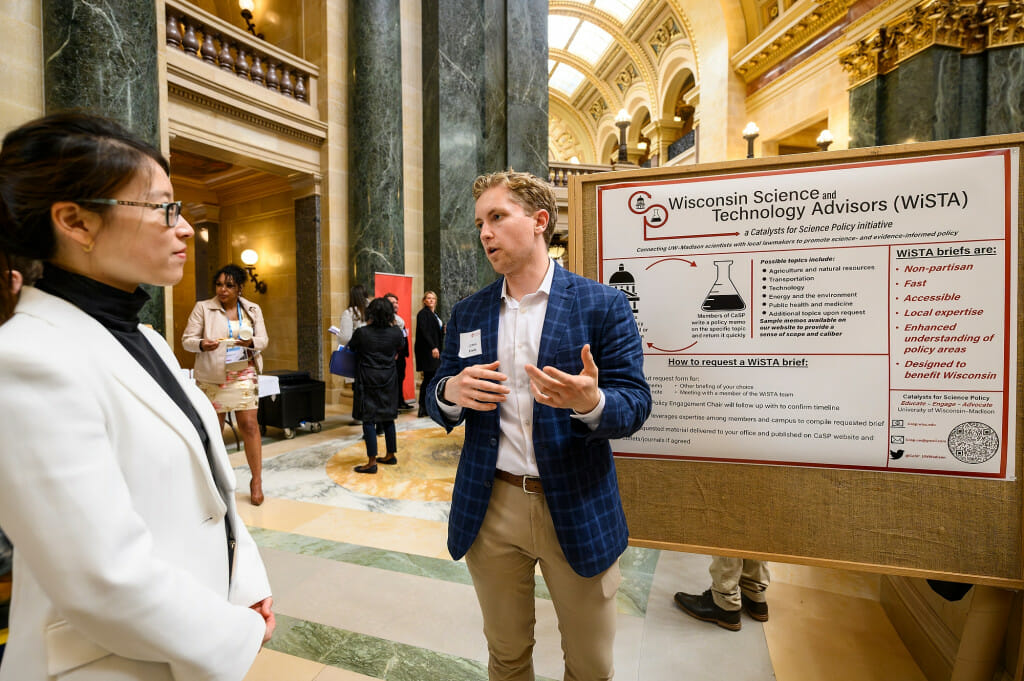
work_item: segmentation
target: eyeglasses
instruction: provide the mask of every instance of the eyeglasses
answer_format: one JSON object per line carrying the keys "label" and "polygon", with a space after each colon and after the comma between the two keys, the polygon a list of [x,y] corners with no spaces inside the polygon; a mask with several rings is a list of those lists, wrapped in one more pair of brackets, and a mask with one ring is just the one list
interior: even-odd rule
{"label": "eyeglasses", "polygon": [[165,213],[165,221],[168,228],[172,228],[176,226],[181,213],[182,201],[158,203],[141,202],[111,199],[80,199],[75,201],[77,203],[88,203],[110,205],[117,205],[138,206],[164,209]]}

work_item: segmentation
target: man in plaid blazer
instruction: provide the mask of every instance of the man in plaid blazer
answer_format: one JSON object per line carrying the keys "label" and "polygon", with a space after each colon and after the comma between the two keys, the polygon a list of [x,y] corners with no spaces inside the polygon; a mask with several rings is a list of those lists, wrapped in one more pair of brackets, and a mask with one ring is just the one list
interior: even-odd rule
{"label": "man in plaid blazer", "polygon": [[456,560],[465,555],[481,607],[488,646],[490,680],[533,680],[534,571],[539,562],[559,620],[567,680],[611,679],[616,610],[615,595],[620,579],[617,559],[627,546],[628,532],[619,494],[609,440],[628,436],[640,428],[651,410],[651,393],[643,375],[641,338],[623,293],[566,271],[546,255],[558,212],[551,186],[530,174],[510,172],[481,176],[474,184],[476,222],[488,260],[502,278],[455,305],[450,319],[441,365],[427,391],[427,412],[448,431],[465,421],[466,435],[456,478],[449,521],[448,549]]}

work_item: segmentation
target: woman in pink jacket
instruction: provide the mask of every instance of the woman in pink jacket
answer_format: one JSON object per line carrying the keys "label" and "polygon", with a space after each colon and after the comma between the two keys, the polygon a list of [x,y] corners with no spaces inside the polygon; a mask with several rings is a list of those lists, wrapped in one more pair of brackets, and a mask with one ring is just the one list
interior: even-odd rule
{"label": "woman in pink jacket", "polygon": [[216,409],[222,428],[228,412],[235,412],[251,473],[250,488],[251,503],[257,506],[263,503],[261,436],[257,419],[258,397],[258,375],[262,370],[262,351],[268,346],[268,338],[260,306],[242,297],[241,292],[247,278],[245,270],[238,266],[230,264],[221,268],[214,276],[215,297],[195,304],[183,333],[182,344],[187,351],[198,353],[193,377]]}

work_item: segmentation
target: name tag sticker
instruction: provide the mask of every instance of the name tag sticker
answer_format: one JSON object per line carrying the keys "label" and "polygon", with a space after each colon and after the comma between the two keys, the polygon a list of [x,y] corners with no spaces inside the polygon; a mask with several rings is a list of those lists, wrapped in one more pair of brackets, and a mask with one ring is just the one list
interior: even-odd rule
{"label": "name tag sticker", "polygon": [[460,334],[460,341],[459,358],[468,358],[482,354],[481,335],[481,331],[478,329],[473,331]]}
{"label": "name tag sticker", "polygon": [[225,355],[225,363],[229,364],[246,361],[245,347],[227,347]]}

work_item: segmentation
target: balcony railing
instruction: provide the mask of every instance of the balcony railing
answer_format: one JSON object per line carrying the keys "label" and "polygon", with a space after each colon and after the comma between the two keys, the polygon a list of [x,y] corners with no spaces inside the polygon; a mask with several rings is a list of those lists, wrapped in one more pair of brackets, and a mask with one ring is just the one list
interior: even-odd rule
{"label": "balcony railing", "polygon": [[555,188],[564,187],[568,187],[569,182],[569,178],[575,175],[583,175],[601,172],[612,171],[612,166],[607,165],[585,164],[578,164],[563,162],[549,161],[549,181]]}
{"label": "balcony railing", "polygon": [[695,146],[696,140],[696,129],[691,129],[688,133],[671,144],[668,149],[668,157],[670,160],[682,154],[691,148]]}
{"label": "balcony railing", "polygon": [[178,50],[195,57],[212,66],[234,74],[243,79],[300,102],[314,102],[318,72],[315,66],[255,37],[219,18],[181,0],[166,0],[166,42],[169,50]]}

